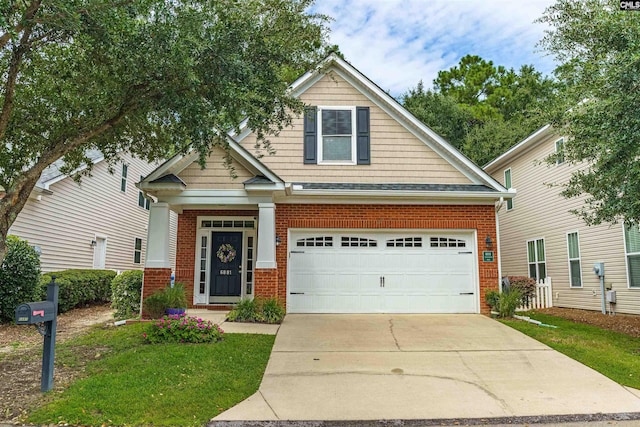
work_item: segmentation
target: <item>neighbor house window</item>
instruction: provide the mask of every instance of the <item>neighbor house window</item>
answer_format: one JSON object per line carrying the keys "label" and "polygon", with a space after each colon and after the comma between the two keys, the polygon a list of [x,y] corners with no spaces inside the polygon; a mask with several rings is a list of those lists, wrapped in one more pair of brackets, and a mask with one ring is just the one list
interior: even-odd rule
{"label": "neighbor house window", "polygon": [[126,193],[127,181],[128,165],[124,164],[122,165],[121,184],[121,191]]}
{"label": "neighbor house window", "polygon": [[[150,208],[150,202],[149,198],[145,197],[144,193],[143,192],[139,190],[138,199],[138,205],[143,208],[147,210],[151,209]],[[140,181],[144,180],[144,176],[140,176]]]}
{"label": "neighbor house window", "polygon": [[555,142],[555,150],[557,155],[556,160],[556,164],[559,165],[565,162],[564,149],[564,139],[562,138]]}
{"label": "neighbor house window", "polygon": [[582,287],[581,274],[581,267],[580,256],[579,241],[578,232],[567,233],[567,242],[569,265],[569,269],[570,287]]}
{"label": "neighbor house window", "polygon": [[[508,189],[510,189],[512,185],[511,173],[511,169],[510,168],[504,171],[504,186]],[[506,202],[506,210],[509,211],[509,210],[513,209],[513,200],[511,199],[507,199]]]}
{"label": "neighbor house window", "polygon": [[531,240],[527,242],[528,265],[529,273],[529,277],[533,278],[537,280],[542,280],[546,278],[546,269],[545,250],[544,239],[537,239],[535,240]]}
{"label": "neighbor house window", "polygon": [[135,238],[134,247],[134,262],[135,264],[139,264],[141,263],[142,243],[142,239],[138,238]]}
{"label": "neighbor house window", "polygon": [[632,227],[625,226],[625,247],[627,262],[629,288],[640,288],[640,232],[637,225],[630,226]]}
{"label": "neighbor house window", "polygon": [[338,107],[305,107],[304,120],[304,164],[331,164],[370,165],[370,107],[352,107],[348,106]]}

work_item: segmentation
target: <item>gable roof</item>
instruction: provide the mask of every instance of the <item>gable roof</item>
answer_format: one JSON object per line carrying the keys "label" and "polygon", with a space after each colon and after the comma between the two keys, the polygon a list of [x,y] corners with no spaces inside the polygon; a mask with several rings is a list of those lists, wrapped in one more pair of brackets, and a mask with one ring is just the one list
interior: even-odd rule
{"label": "gable roof", "polygon": [[[60,170],[64,165],[64,159],[58,159],[46,168],[45,168],[37,182],[36,186],[46,190],[48,190],[49,186],[67,177],[68,176],[86,169],[86,165],[75,170],[68,174],[64,174]],[[104,159],[104,155],[100,150],[94,149],[90,149],[85,152],[85,156],[94,164],[98,163]]]}
{"label": "gable roof", "polygon": [[547,124],[536,131],[521,141],[493,160],[486,164],[483,168],[485,170],[492,170],[501,166],[510,161],[511,161],[532,149],[547,136],[553,133],[553,129],[551,125]]}
{"label": "gable roof", "polygon": [[[298,97],[317,82],[330,71],[335,72],[367,97],[431,149],[465,176],[475,185],[485,186],[495,192],[508,193],[506,189],[483,170],[414,116],[397,101],[349,63],[333,53],[318,64],[315,69],[306,73],[294,82],[290,87],[292,95]],[[229,133],[228,140],[232,157],[256,175],[260,175],[276,183],[283,183],[280,178],[238,143],[248,136],[252,131],[248,126],[248,120],[244,120],[239,126],[239,133]],[[166,162],[149,175],[141,184],[143,189],[146,183],[170,173],[178,174],[198,158],[198,154],[195,150],[183,156],[176,156]]]}

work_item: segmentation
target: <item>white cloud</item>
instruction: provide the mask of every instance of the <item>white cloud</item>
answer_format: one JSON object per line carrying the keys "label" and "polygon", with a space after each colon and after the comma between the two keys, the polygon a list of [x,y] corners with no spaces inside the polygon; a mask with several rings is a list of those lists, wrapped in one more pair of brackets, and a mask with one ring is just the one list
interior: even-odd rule
{"label": "white cloud", "polygon": [[537,51],[536,44],[541,38],[545,29],[543,25],[533,23],[553,1],[549,0],[530,0],[526,2],[511,0],[430,0],[318,0],[313,11],[332,16],[330,42],[339,46],[346,59],[385,90],[389,90],[395,96],[399,96],[422,80],[428,88],[439,71],[456,65],[461,57],[467,54],[475,54],[498,65],[517,68],[525,64],[533,64],[538,70],[548,74],[554,67],[553,59]]}

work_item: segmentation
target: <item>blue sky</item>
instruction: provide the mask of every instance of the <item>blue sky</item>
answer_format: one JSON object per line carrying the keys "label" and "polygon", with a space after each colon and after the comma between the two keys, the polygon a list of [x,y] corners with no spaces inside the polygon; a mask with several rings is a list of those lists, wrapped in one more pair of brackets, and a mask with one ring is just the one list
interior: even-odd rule
{"label": "blue sky", "polygon": [[455,66],[463,55],[475,54],[495,64],[517,69],[524,64],[531,64],[546,75],[556,67],[553,58],[540,51],[536,44],[542,37],[546,28],[543,24],[533,23],[554,0],[317,0],[314,11],[332,16],[330,42],[339,46],[346,59],[383,89],[398,97],[421,81],[429,88],[438,71]]}

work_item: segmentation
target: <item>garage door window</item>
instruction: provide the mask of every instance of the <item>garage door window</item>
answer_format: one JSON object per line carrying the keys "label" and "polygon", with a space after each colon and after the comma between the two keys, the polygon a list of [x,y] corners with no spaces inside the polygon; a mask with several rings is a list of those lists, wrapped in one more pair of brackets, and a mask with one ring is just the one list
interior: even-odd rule
{"label": "garage door window", "polygon": [[296,240],[296,247],[333,247],[333,236],[320,236],[318,237],[310,237]]}
{"label": "garage door window", "polygon": [[346,237],[341,237],[341,247],[377,247],[377,241],[372,239],[363,238],[355,237],[350,237],[344,236]]}
{"label": "garage door window", "polygon": [[466,241],[460,239],[441,237],[430,237],[430,247],[435,248],[439,247],[442,248],[462,248],[466,247]]}
{"label": "garage door window", "polygon": [[406,237],[404,238],[390,239],[386,241],[386,246],[389,247],[422,247],[422,237]]}

